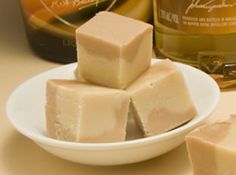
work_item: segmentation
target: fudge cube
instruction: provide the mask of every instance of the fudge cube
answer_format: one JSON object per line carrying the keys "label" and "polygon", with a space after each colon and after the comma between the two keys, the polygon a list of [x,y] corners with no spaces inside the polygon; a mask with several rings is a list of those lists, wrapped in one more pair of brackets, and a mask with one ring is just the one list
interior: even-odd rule
{"label": "fudge cube", "polygon": [[142,129],[145,135],[149,136],[162,133],[168,131],[177,127],[188,121],[194,117],[197,113],[197,112],[187,88],[185,81],[181,72],[177,66],[169,60],[164,60],[153,65],[132,84],[126,89],[130,94],[132,103],[131,108],[135,116],[137,122]]}
{"label": "fudge cube", "polygon": [[187,148],[190,161],[193,171],[193,175],[236,175],[236,138],[236,117],[223,121],[217,122],[199,127],[187,135],[186,138]]}
{"label": "fudge cube", "polygon": [[47,129],[50,137],[57,139],[69,141],[85,142],[89,143],[98,142],[112,142],[125,140],[126,134],[126,127],[129,105],[130,99],[128,94],[124,90],[113,89],[91,85],[89,84],[79,83],[73,80],[48,80],[47,85],[46,96],[47,94],[46,113]]}
{"label": "fudge cube", "polygon": [[84,79],[90,82],[101,85],[116,88],[125,88],[149,67],[152,54],[152,31],[153,27],[149,24],[110,12],[100,12],[95,16],[76,30],[76,38],[78,58],[78,62],[80,66],[79,72]]}

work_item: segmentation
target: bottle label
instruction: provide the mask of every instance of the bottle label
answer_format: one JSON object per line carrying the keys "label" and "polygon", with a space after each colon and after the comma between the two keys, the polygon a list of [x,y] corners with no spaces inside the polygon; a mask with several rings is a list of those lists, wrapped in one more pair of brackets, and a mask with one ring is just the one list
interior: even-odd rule
{"label": "bottle label", "polygon": [[161,24],[170,28],[186,32],[200,34],[223,34],[232,33],[236,32],[236,0],[157,0],[157,4],[158,22]]}

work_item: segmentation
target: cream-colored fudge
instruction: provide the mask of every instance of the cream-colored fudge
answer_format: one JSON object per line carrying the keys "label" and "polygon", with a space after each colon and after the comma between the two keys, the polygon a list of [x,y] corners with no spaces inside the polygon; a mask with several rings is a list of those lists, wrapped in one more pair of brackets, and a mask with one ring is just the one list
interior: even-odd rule
{"label": "cream-colored fudge", "polygon": [[194,175],[236,175],[236,118],[234,117],[227,120],[206,125],[198,128],[190,133],[186,137],[187,148],[191,164],[193,169]]}
{"label": "cream-colored fudge", "polygon": [[126,134],[126,128],[129,105],[130,100],[129,96],[125,91],[86,84],[78,83],[77,81],[69,80],[49,80],[47,83],[47,92],[46,114],[47,128],[49,136],[53,138],[70,141],[87,142],[112,142],[125,140]]}
{"label": "cream-colored fudge", "polygon": [[127,89],[131,96],[132,106],[132,110],[139,125],[147,136],[158,134],[163,132],[168,131],[188,121],[194,117],[197,113],[181,72],[176,65],[169,60],[164,60],[153,65],[132,84]]}
{"label": "cream-colored fudge", "polygon": [[152,31],[153,27],[149,24],[126,17],[110,12],[101,12],[76,30],[76,37],[78,60],[80,67],[79,72],[85,80],[101,85],[116,88],[125,88],[149,67],[152,54]]}

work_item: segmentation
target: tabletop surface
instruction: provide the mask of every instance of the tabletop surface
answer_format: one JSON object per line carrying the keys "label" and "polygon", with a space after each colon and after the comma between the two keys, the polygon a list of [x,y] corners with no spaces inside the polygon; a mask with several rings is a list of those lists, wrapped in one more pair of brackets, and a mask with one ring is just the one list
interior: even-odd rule
{"label": "tabletop surface", "polygon": [[[93,166],[78,164],[63,160],[52,155],[42,149],[33,142],[16,131],[11,125],[7,119],[5,110],[5,106],[7,99],[13,90],[21,83],[37,74],[55,67],[61,66],[61,64],[51,62],[41,59],[31,51],[26,40],[21,16],[18,1],[0,1],[0,19],[1,23],[0,32],[0,112],[0,174],[3,175],[43,175],[75,175],[79,174],[88,175],[99,174],[103,175],[114,174],[112,175],[120,174],[127,175],[137,174],[174,175],[192,175],[192,173],[187,154],[185,144],[181,145],[172,151],[154,159],[134,164],[118,166]],[[230,114],[236,114],[235,102],[236,100],[236,93],[235,88],[227,91],[221,92],[221,97],[216,109],[209,119],[210,122],[221,118],[225,118],[230,116]]]}

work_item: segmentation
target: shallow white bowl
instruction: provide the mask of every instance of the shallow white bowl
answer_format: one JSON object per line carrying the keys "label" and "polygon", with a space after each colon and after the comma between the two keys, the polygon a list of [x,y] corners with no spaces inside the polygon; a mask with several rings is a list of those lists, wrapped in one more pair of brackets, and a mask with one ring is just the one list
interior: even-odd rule
{"label": "shallow white bowl", "polygon": [[[179,63],[174,63],[177,64],[183,73],[195,105],[197,106],[198,114],[193,120],[182,126],[166,133],[146,138],[113,143],[81,143],[69,142],[57,140],[47,137],[45,122],[44,106],[45,104],[45,87],[47,79],[53,79],[57,78],[66,79],[74,79],[73,71],[76,67],[76,64],[70,64],[53,69],[40,74],[21,84],[11,95],[8,100],[6,109],[8,118],[14,127],[21,133],[35,142],[44,149],[53,154],[64,159],[80,163],[95,165],[113,165],[133,163],[149,159],[165,153],[171,150],[184,142],[185,135],[207,119],[207,118],[215,108],[218,101],[220,92],[218,86],[212,78],[203,72],[195,68]],[[159,61],[153,58],[152,63]]]}

